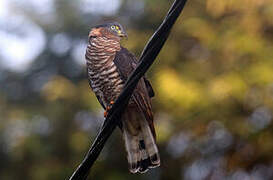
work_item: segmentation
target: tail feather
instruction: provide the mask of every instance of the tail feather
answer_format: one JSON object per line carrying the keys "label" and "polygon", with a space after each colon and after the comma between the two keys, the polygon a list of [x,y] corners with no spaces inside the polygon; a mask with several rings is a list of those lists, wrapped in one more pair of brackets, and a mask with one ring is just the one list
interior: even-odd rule
{"label": "tail feather", "polygon": [[[139,172],[143,173],[147,172],[149,168],[154,168],[159,166],[160,165],[160,161],[158,149],[156,145],[155,140],[148,123],[145,119],[140,119],[135,116],[134,117],[130,116],[130,120],[129,117],[124,116],[123,123],[123,134],[125,142],[125,144],[127,152],[127,157],[129,165],[129,168],[130,172],[135,173]],[[138,125],[138,127],[134,130],[130,129],[132,128],[132,124],[131,123],[133,119],[134,121],[134,126]],[[135,122],[138,121],[138,123]]]}
{"label": "tail feather", "polygon": [[148,154],[151,164],[149,167],[156,167],[160,165],[160,161],[158,149],[153,135],[147,122],[148,121],[143,120],[141,121],[140,122],[141,130],[144,140],[145,148]]}
{"label": "tail feather", "polygon": [[127,128],[124,128],[123,135],[124,136],[126,149],[128,153],[127,160],[128,158],[129,168],[130,172],[134,173],[138,172],[139,168],[138,162],[140,161],[140,154],[138,146],[138,138],[137,136],[133,136],[128,132]]}

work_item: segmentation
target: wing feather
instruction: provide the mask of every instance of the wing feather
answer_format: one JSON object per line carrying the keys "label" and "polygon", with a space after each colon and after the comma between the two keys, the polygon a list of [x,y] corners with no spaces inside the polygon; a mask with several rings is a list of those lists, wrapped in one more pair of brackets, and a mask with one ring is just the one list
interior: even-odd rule
{"label": "wing feather", "polygon": [[[141,78],[136,88],[133,93],[132,97],[138,108],[143,114],[148,122],[152,132],[155,137],[155,131],[153,123],[153,117],[151,104],[151,100],[150,98],[154,96],[154,92],[150,83],[144,76],[143,78]],[[120,51],[116,53],[116,55],[114,61],[115,64],[122,79],[125,81],[127,80],[130,74],[137,66],[138,61],[134,55],[130,53],[127,49],[122,47]]]}
{"label": "wing feather", "polygon": [[[136,67],[138,63],[138,61],[136,57],[125,48],[123,47],[120,48],[122,49],[118,52],[117,52],[115,57],[114,62],[117,67],[122,79],[125,81],[126,81],[130,74]],[[148,79],[144,76],[143,79],[144,79],[145,85],[148,91],[148,93],[150,97],[154,97],[155,95],[154,91],[151,84]]]}

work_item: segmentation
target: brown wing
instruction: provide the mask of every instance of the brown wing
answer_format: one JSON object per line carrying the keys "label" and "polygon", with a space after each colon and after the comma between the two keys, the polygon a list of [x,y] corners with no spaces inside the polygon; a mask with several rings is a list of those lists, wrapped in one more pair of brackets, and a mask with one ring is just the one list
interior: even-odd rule
{"label": "brown wing", "polygon": [[[118,52],[116,54],[114,61],[115,65],[117,66],[122,79],[125,81],[126,81],[130,74],[136,67],[138,63],[138,61],[136,57],[125,48],[123,47],[120,48],[122,49]],[[145,76],[143,77],[145,85],[148,91],[148,93],[150,97],[154,97],[155,95],[154,91],[151,84],[148,79]]]}
{"label": "brown wing", "polygon": [[144,76],[144,81],[149,94],[149,95],[151,98],[155,96],[155,94],[151,84],[148,79]]}
{"label": "brown wing", "polygon": [[[152,132],[155,138],[155,131],[153,123],[153,117],[151,105],[151,100],[150,98],[154,96],[154,92],[150,83],[144,76],[143,78],[141,78],[136,88],[133,93],[132,97],[137,105],[139,109],[144,114],[145,118],[148,122]],[[123,80],[126,81],[130,74],[136,67],[138,62],[135,56],[128,51],[127,49],[122,47],[120,51],[116,53],[116,55],[114,61],[115,65],[116,65],[120,75]]]}

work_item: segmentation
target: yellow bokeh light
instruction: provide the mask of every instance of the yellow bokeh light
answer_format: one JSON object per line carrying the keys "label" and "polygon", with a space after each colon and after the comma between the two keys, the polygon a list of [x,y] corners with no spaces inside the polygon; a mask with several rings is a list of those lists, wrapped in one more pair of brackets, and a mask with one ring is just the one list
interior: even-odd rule
{"label": "yellow bokeh light", "polygon": [[58,99],[70,99],[70,98],[75,96],[76,94],[76,88],[74,84],[67,79],[61,76],[55,76],[55,77],[51,79],[48,83],[45,84],[42,90],[43,94],[46,98],[46,99],[50,101],[54,101]]}

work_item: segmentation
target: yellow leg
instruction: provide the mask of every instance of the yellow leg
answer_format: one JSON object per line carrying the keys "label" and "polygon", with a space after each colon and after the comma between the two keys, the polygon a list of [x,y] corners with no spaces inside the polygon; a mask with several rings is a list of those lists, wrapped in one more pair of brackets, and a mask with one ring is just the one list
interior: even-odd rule
{"label": "yellow leg", "polygon": [[104,114],[105,119],[106,118],[108,114],[109,109],[110,110],[112,104],[113,106],[114,102],[115,101],[110,101],[110,106],[107,106],[105,111]]}

